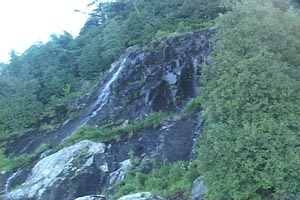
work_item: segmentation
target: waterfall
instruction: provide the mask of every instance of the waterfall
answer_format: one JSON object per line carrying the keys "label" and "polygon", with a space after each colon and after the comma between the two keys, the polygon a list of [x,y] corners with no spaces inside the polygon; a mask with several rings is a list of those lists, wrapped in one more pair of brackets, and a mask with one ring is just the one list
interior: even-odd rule
{"label": "waterfall", "polygon": [[66,140],[67,137],[71,135],[79,128],[85,125],[93,118],[97,115],[108,102],[111,91],[111,87],[113,84],[119,77],[124,68],[126,67],[128,59],[128,54],[121,62],[119,65],[112,65],[112,67],[109,72],[110,73],[114,73],[110,79],[106,82],[104,84],[98,91],[98,98],[88,106],[78,118],[72,121],[69,121],[58,130],[55,138],[51,140],[51,145],[55,146],[62,142]]}
{"label": "waterfall", "polygon": [[80,126],[86,125],[88,121],[97,115],[97,114],[103,107],[103,106],[107,104],[111,91],[111,87],[113,83],[117,80],[121,72],[122,72],[126,65],[127,61],[127,57],[125,57],[120,64],[118,69],[112,77],[105,85],[101,93],[97,99],[95,104],[93,112],[83,120],[82,124]]}
{"label": "waterfall", "polygon": [[193,67],[196,73],[198,70],[198,59],[199,58],[195,57],[191,59],[193,59]]}
{"label": "waterfall", "polygon": [[205,70],[206,64],[206,59],[207,59],[205,54],[203,54],[202,57],[203,66],[203,70]]}
{"label": "waterfall", "polygon": [[199,70],[198,69],[198,61],[199,63],[198,57],[193,57],[192,59],[194,72],[193,77],[193,82],[194,94],[196,97],[198,92],[197,88],[198,84],[197,74]]}
{"label": "waterfall", "polygon": [[12,181],[20,174],[22,170],[19,168],[16,172],[11,175],[7,180],[4,187],[4,192],[7,193],[9,192],[9,189]]}

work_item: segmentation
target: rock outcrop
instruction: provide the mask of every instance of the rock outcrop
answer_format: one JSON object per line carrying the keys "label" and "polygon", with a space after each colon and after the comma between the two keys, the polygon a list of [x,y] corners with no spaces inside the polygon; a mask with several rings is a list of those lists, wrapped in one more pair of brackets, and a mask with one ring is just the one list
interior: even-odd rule
{"label": "rock outcrop", "polygon": [[72,199],[74,196],[83,195],[92,191],[94,192],[94,188],[99,184],[104,173],[96,167],[94,157],[105,152],[105,144],[101,143],[96,143],[85,140],[69,147],[63,149],[58,152],[46,157],[38,162],[34,167],[30,175],[24,184],[22,184],[19,188],[12,191],[3,197],[6,200],[23,200],[28,199],[45,200],[43,199],[52,200]]}
{"label": "rock outcrop", "polygon": [[126,120],[131,121],[143,118],[147,113],[155,111],[180,111],[187,101],[196,96],[197,92],[198,81],[201,74],[201,69],[200,64],[205,62],[206,58],[211,51],[209,43],[207,39],[213,32],[211,29],[195,33],[169,39],[160,40],[152,43],[147,50],[140,51],[137,47],[131,48],[125,68],[120,74],[119,78],[112,86],[113,91],[106,105],[94,118],[90,119],[89,124],[96,125],[101,125],[120,120]]}

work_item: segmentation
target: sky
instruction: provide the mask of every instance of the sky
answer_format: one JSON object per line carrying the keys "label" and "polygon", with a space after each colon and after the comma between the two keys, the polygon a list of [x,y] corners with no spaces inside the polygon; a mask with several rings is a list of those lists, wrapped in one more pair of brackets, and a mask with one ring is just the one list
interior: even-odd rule
{"label": "sky", "polygon": [[0,0],[0,62],[9,62],[9,54],[13,49],[18,53],[22,53],[30,46],[38,42],[44,42],[48,41],[51,34],[60,34],[66,31],[76,37],[87,19],[88,15],[73,11],[78,10],[89,13],[94,8],[86,6],[93,0]]}

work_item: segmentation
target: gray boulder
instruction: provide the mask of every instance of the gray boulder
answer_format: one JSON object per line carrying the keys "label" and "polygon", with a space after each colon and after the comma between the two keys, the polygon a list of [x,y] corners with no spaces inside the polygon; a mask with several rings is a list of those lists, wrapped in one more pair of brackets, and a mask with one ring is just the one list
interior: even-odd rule
{"label": "gray boulder", "polygon": [[125,176],[126,172],[127,173],[131,166],[131,162],[130,159],[128,159],[121,162],[120,163],[120,168],[117,170],[109,174],[109,182],[112,187],[114,184],[119,182],[123,180]]}
{"label": "gray boulder", "polygon": [[192,189],[191,200],[204,200],[204,196],[206,192],[207,189],[205,185],[204,184],[203,179],[204,178],[200,177],[196,179],[193,183]]}
{"label": "gray boulder", "polygon": [[79,197],[73,200],[108,200],[107,196],[103,195],[87,195],[89,196]]}
{"label": "gray boulder", "polygon": [[141,193],[132,194],[124,196],[118,199],[119,200],[164,200],[164,198],[157,196],[149,192],[139,192]]}
{"label": "gray boulder", "polygon": [[[12,191],[4,196],[4,200],[24,200],[28,199],[43,200],[62,200],[75,199],[72,197],[86,195],[87,193],[101,182],[100,178],[104,177],[104,173],[94,165],[94,156],[98,154],[103,154],[105,151],[105,144],[92,142],[92,141],[85,140],[61,150],[39,161],[34,167],[26,182],[22,184],[19,188]],[[80,194],[82,190],[86,194]]]}

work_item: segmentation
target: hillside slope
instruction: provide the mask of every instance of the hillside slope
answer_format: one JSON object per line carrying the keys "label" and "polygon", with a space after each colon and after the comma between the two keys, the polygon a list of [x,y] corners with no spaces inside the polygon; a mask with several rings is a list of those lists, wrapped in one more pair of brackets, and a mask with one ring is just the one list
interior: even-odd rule
{"label": "hillside slope", "polygon": [[[54,154],[50,152],[35,160],[30,166],[26,167],[7,177],[7,180],[3,182],[3,191],[9,191],[19,183],[22,189],[13,190],[4,196],[5,199],[72,199],[79,196],[96,193],[103,191],[114,191],[115,184],[122,179],[113,177],[123,169],[122,163],[129,162],[131,157],[143,158],[140,164],[155,158],[159,162],[173,162],[181,160],[192,160],[197,132],[201,126],[196,114],[188,115],[177,114],[173,117],[168,115],[181,111],[189,100],[196,97],[199,85],[198,84],[201,73],[200,65],[204,63],[211,50],[208,39],[215,29],[208,29],[199,32],[153,42],[145,51],[133,46],[126,50],[125,54],[121,56],[120,60],[112,64],[112,68],[105,78],[90,92],[83,97],[90,96],[75,106],[82,108],[82,112],[78,117],[65,123],[56,131],[36,133],[29,132],[20,138],[10,143],[6,153],[20,154],[36,152],[41,144],[46,144],[53,149],[57,148],[62,149]],[[80,142],[75,147],[83,150],[66,150],[71,147],[62,148],[86,139],[107,143],[100,152],[97,152],[80,157],[80,152],[85,151]],[[67,158],[66,163],[59,161],[64,151],[76,151]],[[85,168],[83,162],[93,162],[92,168]],[[92,178],[97,176],[102,178],[91,182]],[[48,167],[52,168],[51,174],[47,174]]]}

